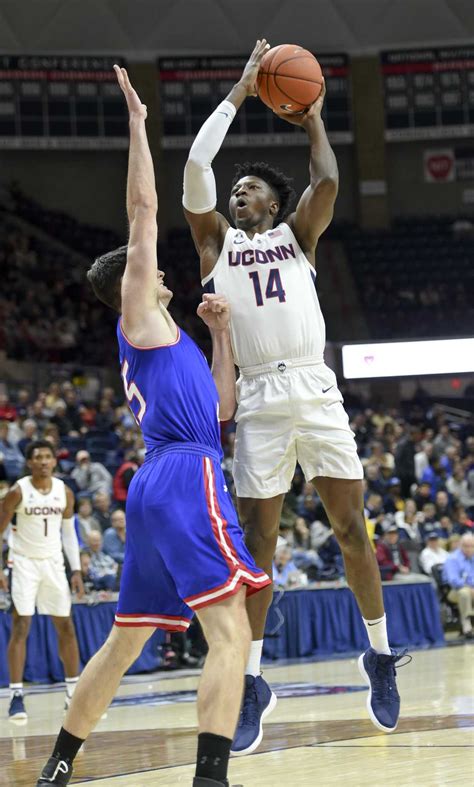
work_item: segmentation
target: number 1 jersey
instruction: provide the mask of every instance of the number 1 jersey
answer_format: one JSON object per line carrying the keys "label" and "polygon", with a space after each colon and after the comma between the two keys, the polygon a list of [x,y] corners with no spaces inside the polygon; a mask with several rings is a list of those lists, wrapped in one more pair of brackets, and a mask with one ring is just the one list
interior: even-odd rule
{"label": "number 1 jersey", "polygon": [[33,559],[44,559],[62,555],[62,545],[61,532],[63,513],[67,504],[65,485],[63,481],[55,477],[51,479],[51,489],[49,493],[43,493],[32,485],[31,477],[27,476],[19,479],[17,483],[22,493],[22,499],[15,511],[16,515],[16,523],[12,528],[12,551]]}
{"label": "number 1 jersey", "polygon": [[240,368],[251,367],[277,360],[313,357],[315,362],[324,360],[325,326],[315,287],[316,274],[288,224],[282,223],[276,227],[250,239],[244,231],[231,228],[227,231],[222,250],[212,272],[202,280],[205,291],[225,295],[231,306],[231,338],[235,362]]}

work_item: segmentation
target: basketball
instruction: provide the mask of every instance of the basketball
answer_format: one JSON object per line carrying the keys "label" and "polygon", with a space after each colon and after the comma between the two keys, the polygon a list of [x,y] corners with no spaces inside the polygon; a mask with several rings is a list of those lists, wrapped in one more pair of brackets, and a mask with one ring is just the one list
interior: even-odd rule
{"label": "basketball", "polygon": [[298,113],[303,111],[313,104],[319,96],[322,88],[323,80],[322,70],[315,56],[307,50],[297,45],[285,44],[270,49],[262,59],[257,80],[257,92],[260,99],[277,114],[284,112],[291,113]]}

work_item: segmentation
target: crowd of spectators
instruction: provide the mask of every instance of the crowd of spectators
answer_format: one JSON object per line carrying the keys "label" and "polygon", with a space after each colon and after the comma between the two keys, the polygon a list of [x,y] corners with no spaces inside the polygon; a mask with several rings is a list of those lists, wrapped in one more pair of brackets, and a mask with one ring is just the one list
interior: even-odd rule
{"label": "crowd of spectators", "polygon": [[[0,263],[3,273],[3,292],[0,296],[0,348],[10,358],[57,362],[73,361],[98,365],[112,357],[114,341],[114,314],[95,298],[86,280],[86,270],[95,257],[124,243],[125,239],[112,231],[82,224],[60,211],[47,210],[14,186],[8,190],[0,223]],[[332,224],[324,240],[343,242],[357,289],[361,307],[374,339],[468,334],[474,316],[473,307],[467,295],[473,274],[471,262],[474,249],[474,231],[457,230],[466,223],[437,217],[415,220],[398,220],[390,230],[366,232],[346,223]],[[171,310],[175,318],[200,344],[208,356],[210,349],[208,332],[195,314],[201,295],[197,258],[189,230],[179,228],[169,232],[166,241],[159,244],[158,257],[174,295]],[[75,253],[73,264],[68,256],[68,249]],[[40,234],[30,230],[31,225],[41,230]],[[29,223],[22,226],[17,217]]]}
{"label": "crowd of spectators", "polygon": [[[86,279],[86,271],[96,257],[123,244],[126,240],[112,231],[81,224],[70,216],[57,211],[47,210],[13,186],[0,217],[0,263],[3,285],[0,297],[0,351],[17,360],[100,364],[114,356],[115,338],[115,317],[112,311],[97,300]],[[174,292],[172,311],[175,318],[208,352],[210,345],[208,332],[195,313],[201,298],[198,263],[189,232],[170,231],[167,243],[159,243],[158,254],[160,265],[166,272],[168,285]],[[40,235],[18,223],[18,216],[42,231]],[[68,255],[68,249],[75,253],[73,263]]]}
{"label": "crowd of spectators", "polygon": [[[439,583],[448,578],[436,570],[462,549],[461,537],[474,532],[474,436],[469,422],[450,422],[438,406],[409,403],[401,410],[383,408],[369,409],[361,400],[348,408],[364,471],[366,524],[384,581],[406,581],[421,573]],[[88,587],[97,590],[114,590],[118,588],[126,538],[125,505],[128,487],[146,452],[140,432],[123,398],[110,387],[99,388],[93,401],[90,396],[91,380],[82,379],[82,387],[67,380],[53,382],[34,396],[25,388],[0,393],[0,495],[25,471],[25,449],[30,439],[45,438],[53,444],[58,459],[57,473],[72,489],[76,498],[76,528],[82,552],[83,573]],[[340,550],[319,497],[311,484],[306,483],[298,466],[285,502],[280,528],[280,540],[274,563],[274,583],[287,588],[303,586],[309,582],[344,581],[344,566]],[[223,467],[230,490],[234,490],[231,472],[235,430],[233,422],[223,427]],[[469,619],[463,625],[466,634],[470,628]],[[450,587],[458,593],[462,588]]]}

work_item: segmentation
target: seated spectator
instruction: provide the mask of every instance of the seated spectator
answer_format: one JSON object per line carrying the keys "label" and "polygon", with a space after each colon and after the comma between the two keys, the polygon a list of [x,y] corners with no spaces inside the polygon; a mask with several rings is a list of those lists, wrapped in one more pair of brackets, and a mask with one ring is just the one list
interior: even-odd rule
{"label": "seated spectator", "polygon": [[91,566],[91,555],[90,550],[86,549],[81,549],[80,554],[81,572],[85,593],[87,594],[91,593],[94,589],[94,582],[90,572]]}
{"label": "seated spectator", "polygon": [[8,421],[0,421],[0,455],[6,477],[8,481],[13,482],[22,474],[25,466],[25,459],[18,446],[11,438],[9,434],[10,427]]}
{"label": "seated spectator", "polygon": [[453,522],[449,516],[445,515],[440,518],[439,525],[439,537],[442,542],[440,546],[444,546],[451,536],[453,532]]}
{"label": "seated spectator", "polygon": [[446,480],[446,470],[443,468],[439,459],[433,457],[430,461],[429,467],[424,471],[421,479],[421,483],[429,483],[432,491],[436,492],[444,488]]}
{"label": "seated spectator", "polygon": [[376,557],[381,573],[382,579],[388,581],[395,579],[399,580],[405,575],[410,574],[410,563],[408,555],[404,548],[399,542],[398,525],[390,525],[387,531],[377,544],[376,551]]}
{"label": "seated spectator", "polygon": [[31,442],[35,440],[39,439],[38,431],[36,422],[32,419],[25,419],[22,426],[22,430],[23,436],[18,443],[18,447],[23,455],[25,457],[26,446]]}
{"label": "seated spectator", "polygon": [[30,402],[30,392],[26,389],[19,389],[16,398],[15,407],[17,414],[17,418],[23,421],[28,417]]}
{"label": "seated spectator", "polygon": [[417,482],[420,483],[422,477],[424,472],[429,466],[430,461],[433,455],[433,444],[425,440],[423,441],[421,450],[415,454],[414,460],[415,468],[415,474]]}
{"label": "seated spectator", "polygon": [[462,506],[457,506],[454,514],[453,521],[453,530],[461,536],[466,533],[474,533],[474,522],[468,515],[465,508]]}
{"label": "seated spectator", "polygon": [[443,566],[443,577],[445,581],[451,588],[448,599],[458,605],[461,622],[462,632],[469,639],[473,638],[472,618],[474,614],[474,535],[466,533],[460,539],[459,548],[449,554]]}
{"label": "seated spectator", "polygon": [[126,528],[126,523],[125,514],[123,510],[118,509],[111,514],[111,527],[106,530],[103,536],[103,551],[111,557],[116,563],[121,564],[124,562],[125,550]]}
{"label": "seated spectator", "polygon": [[56,403],[61,397],[60,386],[58,382],[52,382],[48,387],[45,399],[45,404],[48,409],[54,412],[54,408]]}
{"label": "seated spectator", "polygon": [[404,510],[402,511],[397,511],[395,515],[395,522],[399,529],[400,540],[410,540],[416,542],[421,542],[421,537],[419,529],[419,519],[415,501],[409,498],[405,501]]}
{"label": "seated spectator", "polygon": [[100,491],[95,493],[92,498],[93,506],[93,517],[96,522],[99,529],[103,534],[111,525],[111,509],[110,511],[111,501],[110,496],[108,493]]}
{"label": "seated spectator", "polygon": [[102,399],[99,404],[99,407],[95,417],[95,430],[107,433],[113,430],[116,420],[115,412],[110,401],[106,399]]}
{"label": "seated spectator", "polygon": [[124,507],[127,498],[129,486],[134,475],[138,469],[140,461],[138,455],[133,451],[129,451],[125,456],[124,461],[120,466],[114,476],[113,483],[113,499]]}
{"label": "seated spectator", "polygon": [[382,534],[382,523],[385,517],[385,514],[383,508],[383,501],[381,495],[372,493],[368,497],[365,504],[364,512],[365,516],[372,524],[375,538]]}
{"label": "seated spectator", "polygon": [[17,411],[15,407],[9,402],[9,398],[6,394],[0,393],[0,421],[14,422],[17,417]]}
{"label": "seated spectator", "polygon": [[439,532],[433,531],[428,535],[427,542],[427,546],[422,551],[419,556],[419,563],[424,573],[430,576],[432,575],[432,570],[434,565],[442,565],[446,560],[448,556],[448,552],[440,546]]}
{"label": "seated spectator", "polygon": [[65,392],[64,397],[66,408],[66,417],[71,423],[73,431],[78,434],[83,430],[83,424],[81,416],[81,409],[77,399],[77,394],[73,387]]}
{"label": "seated spectator", "polygon": [[303,578],[304,575],[298,569],[292,559],[292,549],[287,545],[282,545],[276,549],[273,564],[273,582],[277,587],[286,588],[294,587],[307,583]]}
{"label": "seated spectator", "polygon": [[440,489],[435,496],[436,516],[439,521],[443,516],[451,516],[451,507],[449,501],[449,497],[446,491]]}
{"label": "seated spectator", "polygon": [[449,424],[441,424],[439,428],[438,433],[434,439],[433,444],[433,453],[436,458],[440,458],[445,453],[448,446],[453,445],[453,435],[450,428]]}
{"label": "seated spectator", "polygon": [[75,428],[72,420],[67,414],[67,406],[65,401],[61,399],[58,399],[54,406],[54,414],[51,418],[51,422],[57,426],[61,437],[70,436],[78,436],[79,432]]}
{"label": "seated spectator", "polygon": [[89,569],[89,574],[95,590],[115,590],[117,586],[117,580],[118,564],[108,555],[103,551],[102,546],[103,542],[101,532],[94,530],[89,533],[88,544],[91,555],[91,559]]}
{"label": "seated spectator", "polygon": [[71,476],[77,485],[80,491],[87,492],[93,496],[98,492],[104,492],[110,495],[112,488],[112,476],[102,463],[98,462],[91,462],[89,451],[83,450],[79,450],[76,456],[76,464],[71,472]]}
{"label": "seated spectator", "polygon": [[432,495],[431,484],[425,481],[420,483],[416,489],[413,497],[419,511],[423,510],[424,505],[432,501]]}
{"label": "seated spectator", "polygon": [[383,508],[386,513],[394,513],[398,511],[403,511],[404,507],[404,502],[401,493],[401,484],[400,479],[396,477],[393,477],[389,479],[387,486],[387,492],[383,501]]}
{"label": "seated spectator", "polygon": [[468,479],[462,464],[458,464],[454,469],[452,477],[448,478],[446,485],[447,490],[451,496],[455,506],[460,504],[468,508],[474,505],[474,497],[469,493]]}
{"label": "seated spectator", "polygon": [[304,518],[308,522],[314,521],[317,517],[320,500],[313,486],[308,483],[304,483],[302,494],[298,496],[298,500],[297,515]]}
{"label": "seated spectator", "polygon": [[365,469],[365,476],[367,484],[367,492],[370,494],[376,494],[382,496],[385,491],[385,484],[381,474],[379,466],[375,464],[370,464]]}
{"label": "seated spectator", "polygon": [[77,512],[75,517],[77,526],[78,537],[83,544],[87,544],[89,535],[92,530],[100,530],[100,525],[93,515],[92,504],[90,498],[83,497],[78,499],[77,504]]}

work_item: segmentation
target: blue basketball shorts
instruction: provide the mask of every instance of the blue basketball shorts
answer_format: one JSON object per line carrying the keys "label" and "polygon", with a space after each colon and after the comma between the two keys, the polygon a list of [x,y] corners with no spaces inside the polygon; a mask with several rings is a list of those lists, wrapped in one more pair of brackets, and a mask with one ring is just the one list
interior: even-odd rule
{"label": "blue basketball shorts", "polygon": [[126,506],[126,549],[115,623],[119,626],[152,626],[168,630],[183,631],[187,629],[196,610],[220,602],[234,594],[244,585],[249,596],[272,583],[267,574],[257,567],[244,543],[243,534],[222,473],[218,455],[206,447],[188,445],[173,447],[147,460],[131,481]]}

